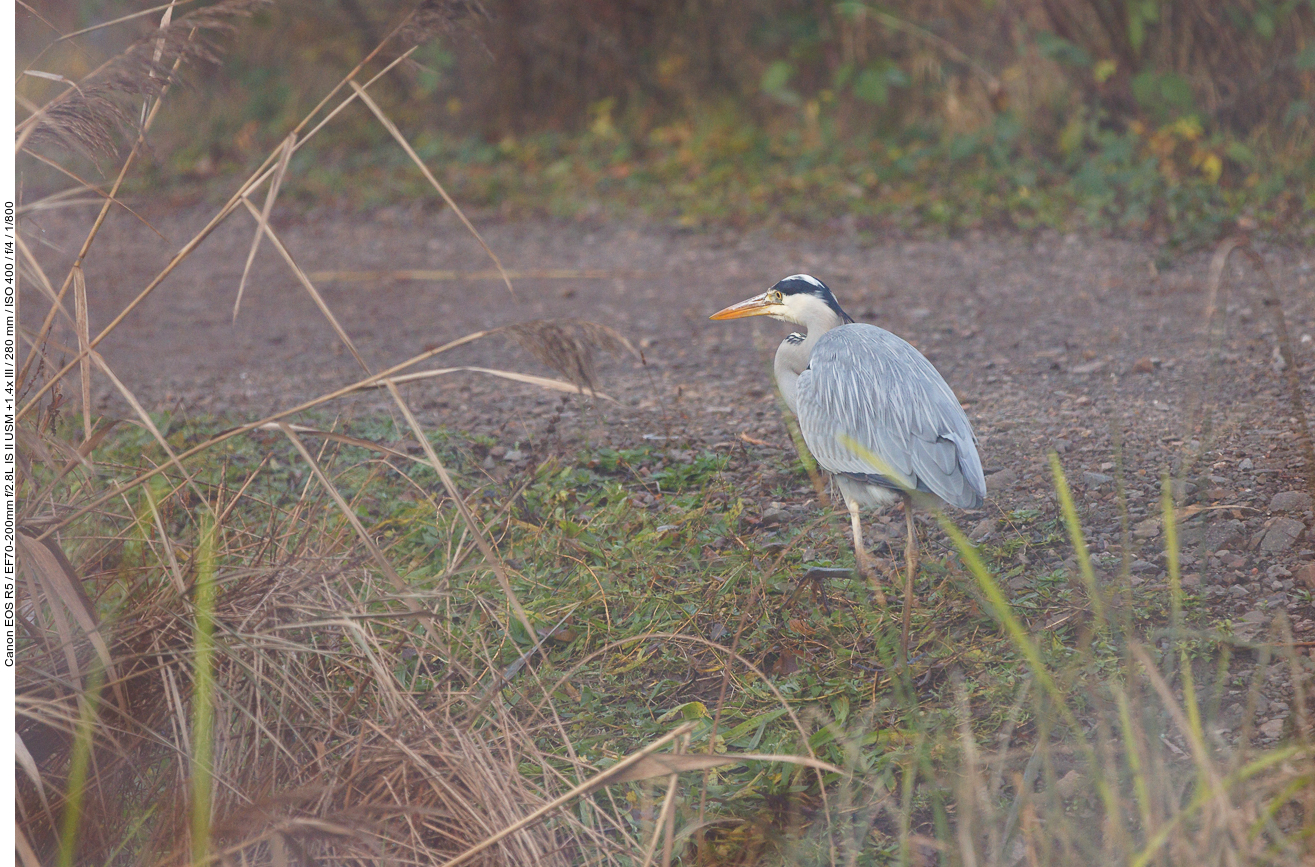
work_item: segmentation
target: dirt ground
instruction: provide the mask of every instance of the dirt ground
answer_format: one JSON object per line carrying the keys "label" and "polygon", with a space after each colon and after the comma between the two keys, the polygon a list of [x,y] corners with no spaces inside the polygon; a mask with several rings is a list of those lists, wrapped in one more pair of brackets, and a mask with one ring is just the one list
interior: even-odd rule
{"label": "dirt ground", "polygon": [[[1187,504],[1201,508],[1183,526],[1185,580],[1244,637],[1262,637],[1277,612],[1285,611],[1300,642],[1315,639],[1315,522],[1297,430],[1311,420],[1296,418],[1279,369],[1275,316],[1261,276],[1236,255],[1225,273],[1214,337],[1206,317],[1210,252],[1193,253],[1166,262],[1152,245],[1090,236],[984,234],[943,241],[858,238],[843,228],[789,235],[724,231],[693,233],[641,222],[502,222],[487,218],[478,227],[509,270],[589,272],[586,278],[517,280],[515,298],[495,279],[317,279],[317,287],[373,371],[476,329],[541,317],[579,317],[615,326],[644,351],[645,366],[623,359],[602,364],[600,387],[618,403],[559,395],[473,373],[407,386],[414,406],[431,422],[492,435],[526,463],[554,437],[630,446],[646,442],[681,449],[714,448],[728,452],[749,496],[783,516],[813,514],[819,505],[802,475],[788,480],[792,496],[781,502],[768,494],[782,482],[754,471],[764,457],[791,448],[770,382],[770,355],[789,327],[769,320],[711,323],[707,315],[792,273],[809,272],[828,283],[852,316],[899,333],[926,353],[963,400],[979,438],[991,495],[985,508],[961,520],[980,540],[1005,531],[1015,509],[1056,510],[1046,454],[1059,451],[1103,571],[1118,570],[1123,536],[1114,483],[1121,443],[1131,530],[1133,582],[1163,587],[1167,575],[1158,516],[1161,472],[1175,472]],[[263,243],[235,323],[232,307],[255,224],[240,213],[219,229],[101,345],[109,364],[149,408],[256,417],[329,391],[364,375],[278,254]],[[389,210],[360,218],[327,213],[273,218],[281,239],[305,271],[490,270],[486,255],[450,212]],[[144,211],[165,239],[123,212],[113,214],[90,252],[86,276],[93,333],[125,306],[208,219],[209,210]],[[1315,407],[1315,251],[1261,247],[1280,294],[1306,408]],[[34,214],[25,224],[25,238],[57,286],[95,211],[85,208]],[[538,361],[500,337],[442,356],[438,365],[471,364],[550,374]],[[1278,736],[1291,688],[1277,673],[1260,731]],[[387,405],[386,395],[375,392],[332,404],[326,412],[364,413]],[[102,378],[93,391],[102,411],[127,414]],[[31,328],[45,309],[28,293],[22,321]],[[72,330],[59,328],[54,340],[72,346]]]}

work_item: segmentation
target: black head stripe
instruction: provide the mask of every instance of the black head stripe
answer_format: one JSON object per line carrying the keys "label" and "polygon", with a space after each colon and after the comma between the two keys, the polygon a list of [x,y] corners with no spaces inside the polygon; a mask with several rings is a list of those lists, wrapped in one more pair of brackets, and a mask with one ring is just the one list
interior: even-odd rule
{"label": "black head stripe", "polygon": [[810,295],[824,302],[846,323],[850,323],[854,321],[839,305],[832,292],[823,282],[805,274],[798,274],[785,278],[771,288],[786,296],[802,294]]}

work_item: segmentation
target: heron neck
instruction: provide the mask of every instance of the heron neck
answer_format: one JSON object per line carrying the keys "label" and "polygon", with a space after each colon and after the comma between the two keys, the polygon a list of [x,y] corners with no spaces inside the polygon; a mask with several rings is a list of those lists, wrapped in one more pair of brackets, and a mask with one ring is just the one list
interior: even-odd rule
{"label": "heron neck", "polygon": [[844,320],[828,309],[805,324],[807,330],[803,341],[798,341],[795,335],[782,342],[778,348],[774,361],[774,373],[781,394],[791,412],[796,412],[796,393],[797,381],[801,373],[808,367],[813,346],[822,335],[834,328],[844,324]]}

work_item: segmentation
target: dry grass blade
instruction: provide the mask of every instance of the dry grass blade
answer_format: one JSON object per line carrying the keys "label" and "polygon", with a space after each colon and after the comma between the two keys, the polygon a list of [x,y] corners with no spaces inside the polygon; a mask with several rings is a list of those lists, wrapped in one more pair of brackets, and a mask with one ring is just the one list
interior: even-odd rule
{"label": "dry grass blade", "polygon": [[[132,408],[143,425],[152,435],[168,456],[170,464],[175,467],[196,495],[198,503],[207,511],[213,512],[205,495],[184,467],[180,459],[156,425],[150,415],[140,403],[133,392],[125,386],[98,353],[91,352],[90,357],[108,378]],[[120,494],[125,491],[121,488],[115,494]],[[42,538],[48,535],[43,533]]]}
{"label": "dry grass blade", "polygon": [[[112,197],[97,185],[87,181],[44,155],[29,149],[24,149],[24,153],[63,174],[79,184],[76,188],[59,192],[38,200],[25,203],[18,208],[19,215],[48,207],[47,202],[86,191],[96,193],[100,201],[108,200],[131,215],[154,232],[161,240],[165,240],[163,234],[141,215],[121,200]],[[74,204],[99,201],[96,199],[75,200]]]}
{"label": "dry grass blade", "polygon": [[[361,390],[374,387],[377,383],[407,368],[455,348],[478,340],[494,332],[480,330],[426,351],[394,366],[364,379],[271,415],[257,421],[228,430],[179,454],[180,461],[190,458],[234,437],[255,430]],[[160,466],[137,476],[114,490],[95,497],[72,513],[51,524],[38,538],[43,539],[60,528],[78,520],[129,490],[147,482],[165,471],[165,466]],[[32,439],[34,447],[39,447],[39,440]],[[36,397],[26,406],[31,406]]]}
{"label": "dry grass blade", "polygon": [[15,733],[15,751],[16,763],[23,771],[35,786],[46,820],[52,828],[56,823],[54,812],[50,805],[40,771],[31,753],[27,748],[21,736]]}
{"label": "dry grass blade", "polygon": [[[16,537],[24,565],[44,589],[47,601],[52,605],[58,604],[71,614],[92,645],[111,681],[117,684],[116,667],[108,645],[100,630],[94,604],[86,593],[68,561],[52,540],[41,542],[19,532]],[[64,651],[73,679],[79,678],[79,666],[76,657],[76,643],[66,628],[59,608],[54,608]],[[122,707],[126,707],[125,697],[120,691],[116,697]]]}
{"label": "dry grass blade", "polygon": [[57,311],[72,328],[77,329],[77,323],[76,316],[70,314],[64,306],[44,270],[23,239],[21,233],[16,233],[15,238],[19,255],[19,267],[33,277],[38,290],[50,301],[53,310]]}
{"label": "dry grass blade", "polygon": [[[457,367],[428,370],[389,378],[381,386],[388,383],[401,384],[437,377],[459,372],[469,372],[486,374],[510,380],[538,386],[546,389],[575,394],[583,393],[583,387],[569,382],[510,371],[470,366]],[[616,403],[615,399],[604,393],[590,390],[590,396],[607,400]]]}
{"label": "dry grass blade", "polygon": [[312,272],[309,276],[317,282],[375,282],[385,280],[431,282],[501,280],[504,274],[512,280],[591,280],[614,279],[650,279],[655,276],[652,272],[638,271],[622,271],[595,269],[550,269],[510,270],[503,272],[493,270],[482,270],[470,271],[422,269],[372,270],[332,270]]}
{"label": "dry grass blade", "polygon": [[485,533],[475,520],[454,482],[434,450],[418,421],[396,387],[390,381],[384,381],[390,393],[406,419],[432,467],[439,476],[465,523],[499,582],[509,605],[529,637],[536,634],[534,627],[513,589],[505,565],[486,537]]}
{"label": "dry grass blade", "polygon": [[35,496],[31,498],[32,503],[44,503],[63,478],[76,467],[81,466],[85,468],[90,472],[94,472],[94,467],[88,458],[96,447],[104,440],[105,436],[117,426],[118,420],[112,420],[93,432],[92,436],[86,439],[74,449],[61,468],[47,485]]}
{"label": "dry grass blade", "polygon": [[[409,587],[365,528],[350,505],[332,483],[296,433],[286,423],[280,423],[279,428],[284,433],[301,456],[323,489],[332,499],[343,516],[350,524],[381,570],[410,610],[419,615],[423,610],[418,601],[411,597]],[[447,659],[446,643],[430,618],[426,618],[422,621],[436,648],[443,648],[443,655]]]}
{"label": "dry grass blade", "polygon": [[607,782],[611,783],[632,782],[675,774],[706,770],[749,761],[776,762],[806,767],[844,776],[847,772],[832,764],[812,757],[783,754],[733,753],[704,754],[683,754],[650,755],[630,767]]}
{"label": "dry grass blade", "polygon": [[550,813],[589,791],[612,783],[616,777],[672,741],[688,734],[694,729],[696,723],[688,722],[664,735],[643,748],[620,760],[612,766],[554,799],[520,820],[468,849],[456,857],[444,862],[442,867],[456,867],[496,844],[502,839],[539,821]]}
{"label": "dry grass blade", "polygon": [[[154,103],[142,123],[139,133],[112,186],[57,296],[56,307],[60,304],[74,277],[73,269],[80,268],[109,211],[112,202],[116,199],[120,187],[138,152],[145,142],[147,133],[158,113],[170,85],[167,80],[160,87]],[[55,315],[55,310],[53,306],[43,321],[37,337],[16,378],[21,383],[26,381],[33,360],[37,357],[40,346],[49,334]],[[78,358],[64,367],[56,375],[46,382],[18,413],[19,419],[39,400],[42,395],[65,375],[84,355],[80,352]],[[184,61],[180,54],[174,61],[170,74]],[[104,332],[94,341],[90,342],[88,351],[98,343]],[[24,136],[37,127],[31,127],[23,132]]]}
{"label": "dry grass blade", "polygon": [[1177,698],[1160,673],[1157,666],[1144,647],[1134,642],[1129,649],[1142,668],[1144,674],[1160,698],[1163,705],[1191,749],[1191,757],[1198,772],[1208,784],[1210,797],[1217,811],[1217,817],[1227,823],[1235,844],[1242,848],[1246,837],[1246,830],[1238,822],[1238,813],[1232,807],[1224,781],[1210,756],[1201,731],[1198,725],[1193,725],[1188,713],[1180,706]]}
{"label": "dry grass blade", "polygon": [[[177,252],[164,267],[98,334],[90,343],[93,349],[154,291],[238,206],[239,201],[252,189],[271,176],[278,152],[274,150],[211,220]],[[371,60],[375,57],[394,34],[390,34],[308,113],[291,133],[298,134],[335,94]],[[41,398],[78,363],[76,357],[43,383],[18,411],[17,418],[24,418],[38,405]],[[299,141],[297,147],[302,146],[355,98],[354,94],[346,99]],[[84,256],[106,215],[103,210],[88,236],[78,261]],[[404,60],[415,47],[390,63],[367,83],[367,87]],[[20,133],[17,148],[21,148],[34,127],[30,125]],[[127,170],[126,162],[109,196],[113,198]],[[144,126],[148,128],[161,102],[157,101]],[[23,370],[18,379],[24,382],[31,359],[24,362]],[[40,332],[43,339],[50,326],[46,323]],[[39,337],[33,344],[38,347],[41,341]],[[67,281],[60,297],[67,288]]]}
{"label": "dry grass blade", "polygon": [[389,457],[405,460],[427,465],[426,461],[405,452],[382,445],[373,441],[303,425],[293,424],[268,423],[258,426],[257,430],[281,431],[285,426],[300,435],[308,435],[342,444],[374,451]]}
{"label": "dry grass blade", "polygon": [[583,320],[561,319],[557,320],[534,320],[504,327],[502,331],[510,336],[542,362],[582,389],[594,392],[597,375],[594,360],[595,349],[619,355],[623,350],[637,359],[642,358],[631,343],[617,330],[608,326]]}
{"label": "dry grass blade", "polygon": [[141,10],[61,35],[52,44],[72,39],[90,33],[118,25],[139,18],[193,3],[198,0],[171,0],[171,2]]}
{"label": "dry grass blade", "polygon": [[356,81],[349,82],[363,103],[373,112],[382,125],[386,128],[424,175],[479,243],[496,267],[509,291],[515,295],[510,279],[498,258],[463,212],[433,175],[392,121]]}
{"label": "dry grass blade", "polygon": [[[264,205],[257,218],[257,226],[239,284],[233,310],[233,321],[235,322],[240,309],[240,305],[253,263],[259,248],[261,240],[268,229],[269,216],[286,172],[297,137],[294,132],[285,138],[280,148],[278,157],[266,196]],[[244,197],[244,202],[251,205]]]}
{"label": "dry grass blade", "polygon": [[90,388],[91,372],[91,362],[89,357],[85,357],[90,341],[87,299],[84,273],[81,267],[74,267],[74,293],[76,326],[79,354],[84,355],[80,364],[80,380],[83,415],[84,441],[90,439],[92,430]]}
{"label": "dry grass blade", "polygon": [[319,293],[265,219],[255,209],[254,205],[244,195],[242,202],[259,224],[312,299],[321,313],[367,375],[371,372],[351,340]]}

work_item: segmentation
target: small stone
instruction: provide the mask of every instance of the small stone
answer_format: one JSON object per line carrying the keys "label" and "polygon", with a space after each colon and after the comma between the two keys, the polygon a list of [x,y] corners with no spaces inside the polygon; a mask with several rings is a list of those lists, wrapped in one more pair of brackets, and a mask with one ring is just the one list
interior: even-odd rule
{"label": "small stone", "polygon": [[1014,484],[1018,479],[1017,471],[1007,468],[986,477],[988,491],[993,492],[998,492]]}
{"label": "small stone", "polygon": [[1130,568],[1133,573],[1145,573],[1158,571],[1158,567],[1154,564],[1148,561],[1137,559],[1130,564]]}
{"label": "small stone", "polygon": [[1160,519],[1157,517],[1151,517],[1137,523],[1134,528],[1133,535],[1139,539],[1149,539],[1154,538],[1160,534]]}
{"label": "small stone", "polygon": [[1229,595],[1240,598],[1248,596],[1248,591],[1245,585],[1236,584],[1229,587]]}
{"label": "small stone", "polygon": [[1249,457],[1241,460],[1238,465],[1238,470],[1245,472],[1251,472],[1254,468],[1253,462]]}
{"label": "small stone", "polygon": [[1284,719],[1272,719],[1259,727],[1260,734],[1269,739],[1275,740],[1279,738],[1283,731]]}
{"label": "small stone", "polygon": [[761,520],[761,526],[768,527],[776,526],[789,520],[790,516],[789,512],[780,508],[769,508],[762,513]]}
{"label": "small stone", "polygon": [[1315,590],[1315,561],[1300,567],[1295,574],[1296,581],[1300,584],[1311,590]]}
{"label": "small stone", "polygon": [[1141,357],[1132,365],[1132,372],[1142,374],[1149,374],[1154,372],[1155,366],[1153,361],[1150,357]]}
{"label": "small stone", "polygon": [[506,451],[503,457],[504,461],[514,463],[523,460],[524,456],[523,452],[518,449],[513,449]]}
{"label": "small stone", "polygon": [[1234,519],[1221,521],[1217,521],[1210,524],[1205,533],[1205,542],[1207,550],[1217,550],[1228,547],[1245,539],[1246,527],[1242,521]]}
{"label": "small stone", "polygon": [[1113,481],[1111,476],[1103,473],[1093,472],[1083,472],[1083,481],[1088,487],[1097,488],[1107,484]]}
{"label": "small stone", "polygon": [[1056,791],[1061,797],[1066,799],[1074,797],[1082,788],[1086,783],[1084,776],[1074,769],[1069,771],[1056,782]]}
{"label": "small stone", "polygon": [[1260,548],[1263,553],[1271,554],[1280,553],[1291,547],[1306,528],[1302,522],[1289,518],[1281,518],[1273,522],[1260,541]]}
{"label": "small stone", "polygon": [[1266,612],[1257,609],[1248,612],[1241,617],[1243,621],[1254,623],[1262,623],[1267,621],[1268,617]]}
{"label": "small stone", "polygon": [[980,542],[988,538],[996,530],[997,524],[995,518],[987,518],[977,522],[970,532],[970,539]]}
{"label": "small stone", "polygon": [[1293,490],[1276,493],[1271,500],[1269,506],[1270,512],[1299,512],[1311,508],[1311,495],[1305,492]]}

